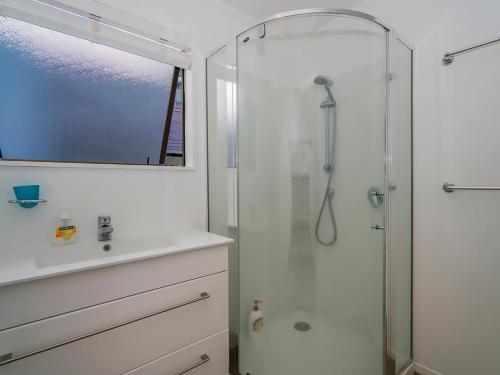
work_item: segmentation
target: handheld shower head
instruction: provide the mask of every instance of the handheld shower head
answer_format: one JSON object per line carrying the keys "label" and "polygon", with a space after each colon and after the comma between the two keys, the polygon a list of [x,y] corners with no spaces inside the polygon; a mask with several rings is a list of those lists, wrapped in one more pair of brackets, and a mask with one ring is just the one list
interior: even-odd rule
{"label": "handheld shower head", "polygon": [[333,82],[328,76],[322,75],[317,75],[313,80],[313,81],[316,85],[320,85],[324,86],[327,92],[330,101],[333,103],[335,102],[333,95],[330,88],[332,86]]}
{"label": "handheld shower head", "polygon": [[331,86],[332,84],[332,80],[328,77],[324,75],[318,75],[313,80],[315,84],[320,85]]}

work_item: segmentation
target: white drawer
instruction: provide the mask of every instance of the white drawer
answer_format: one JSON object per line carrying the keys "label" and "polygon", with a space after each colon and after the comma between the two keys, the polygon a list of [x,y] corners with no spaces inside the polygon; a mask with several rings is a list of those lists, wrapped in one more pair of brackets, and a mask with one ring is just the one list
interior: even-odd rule
{"label": "white drawer", "polygon": [[13,327],[69,312],[143,292],[223,271],[228,269],[227,246],[220,246],[150,259],[87,271],[83,271],[55,277],[0,287],[0,330]]}
{"label": "white drawer", "polygon": [[137,368],[125,374],[126,375],[205,375],[227,375],[229,366],[229,349],[228,345],[229,339],[228,329],[214,335],[182,349]]}
{"label": "white drawer", "polygon": [[[49,375],[66,374],[116,374],[124,372],[163,356],[201,339],[228,328],[228,310],[227,271],[217,274],[182,283],[67,314],[0,332],[1,355],[12,352],[15,357],[31,351],[41,349],[125,322],[165,309],[170,308],[168,311],[135,321],[107,331],[89,336],[17,361],[0,365],[0,374],[45,374]],[[202,292],[207,292],[210,297],[199,299]]]}

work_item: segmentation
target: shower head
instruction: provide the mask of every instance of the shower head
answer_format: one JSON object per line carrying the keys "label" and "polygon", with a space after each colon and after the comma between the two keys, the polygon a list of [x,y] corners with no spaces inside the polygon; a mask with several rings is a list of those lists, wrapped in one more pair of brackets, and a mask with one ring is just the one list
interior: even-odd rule
{"label": "shower head", "polygon": [[315,77],[313,81],[316,85],[320,85],[324,86],[327,92],[329,99],[331,103],[335,103],[332,92],[331,91],[330,86],[332,86],[333,82],[328,76],[323,75],[319,75]]}
{"label": "shower head", "polygon": [[332,80],[328,77],[324,75],[318,75],[313,80],[315,84],[320,85],[331,86],[332,84]]}

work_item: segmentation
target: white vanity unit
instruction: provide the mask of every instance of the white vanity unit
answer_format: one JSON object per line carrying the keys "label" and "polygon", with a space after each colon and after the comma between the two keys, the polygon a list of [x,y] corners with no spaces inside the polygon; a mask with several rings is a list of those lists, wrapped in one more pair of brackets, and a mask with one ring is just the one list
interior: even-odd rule
{"label": "white vanity unit", "polygon": [[232,240],[204,232],[190,231],[168,239],[131,240],[121,239],[113,240],[111,252],[103,252],[100,242],[80,243],[74,247],[43,249],[30,258],[10,259],[0,267],[0,368],[0,374],[39,375],[100,374],[228,375],[228,245]]}

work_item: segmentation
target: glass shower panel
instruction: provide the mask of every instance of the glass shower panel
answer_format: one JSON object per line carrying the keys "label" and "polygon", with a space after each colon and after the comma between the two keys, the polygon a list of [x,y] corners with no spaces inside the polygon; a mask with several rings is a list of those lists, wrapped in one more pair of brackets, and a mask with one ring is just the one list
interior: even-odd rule
{"label": "glass shower panel", "polygon": [[[342,374],[349,375],[384,374],[384,207],[387,76],[386,67],[386,31],[377,24],[360,19],[341,16],[314,15],[286,18],[257,26],[237,38],[238,71],[238,196],[240,307],[239,366],[241,374],[257,375]],[[250,316],[254,300],[261,300],[264,325],[261,331]],[[337,237],[333,244],[325,246],[320,241],[329,242],[337,232]]]}
{"label": "glass shower panel", "polygon": [[209,190],[209,214],[210,230],[221,235],[229,235],[231,228],[236,229],[236,199],[235,195],[236,185],[236,75],[235,50],[234,45],[224,46],[209,57],[206,62],[207,76],[207,111],[208,133],[208,167],[210,171]]}
{"label": "glass shower panel", "polygon": [[[209,231],[235,239],[237,235],[236,208],[237,177],[236,168],[236,60],[235,42],[233,41],[209,56],[206,61],[207,119],[209,189],[208,190],[209,212]],[[230,245],[229,254],[229,270],[230,334],[231,364],[236,366],[238,321],[237,297],[238,279],[237,274],[238,254],[236,245]],[[237,369],[231,368],[232,374],[238,375]]]}
{"label": "glass shower panel", "polygon": [[408,364],[412,356],[412,186],[412,51],[397,38],[391,35],[389,48],[391,60],[390,107],[389,143],[390,157],[389,169],[390,187],[389,191],[390,201],[390,241],[390,313],[391,317],[390,338],[390,352],[395,363],[396,372]]}

